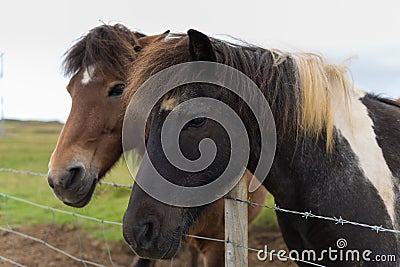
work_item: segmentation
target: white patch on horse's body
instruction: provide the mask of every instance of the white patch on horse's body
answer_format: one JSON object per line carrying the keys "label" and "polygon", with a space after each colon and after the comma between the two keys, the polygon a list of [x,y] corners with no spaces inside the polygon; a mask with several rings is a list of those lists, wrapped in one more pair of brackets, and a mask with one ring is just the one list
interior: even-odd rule
{"label": "white patch on horse's body", "polygon": [[81,83],[85,85],[89,83],[91,81],[93,74],[94,76],[95,67],[93,66],[88,66],[85,70],[82,77],[81,82]]}
{"label": "white patch on horse's body", "polygon": [[349,112],[346,111],[346,107],[342,100],[333,103],[334,117],[334,124],[336,128],[349,143],[353,151],[358,158],[359,164],[365,175],[377,190],[385,205],[394,226],[396,222],[395,217],[395,199],[393,177],[391,172],[384,158],[382,149],[377,142],[375,133],[373,128],[374,124],[368,113],[367,107],[362,103],[361,98],[365,97],[365,92],[361,91],[355,91],[354,95],[350,96],[349,105]]}

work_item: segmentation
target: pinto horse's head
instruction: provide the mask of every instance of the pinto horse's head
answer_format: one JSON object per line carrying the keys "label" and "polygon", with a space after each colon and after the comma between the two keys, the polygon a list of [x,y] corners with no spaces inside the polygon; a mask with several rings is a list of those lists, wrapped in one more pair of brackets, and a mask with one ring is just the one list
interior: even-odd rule
{"label": "pinto horse's head", "polygon": [[49,162],[48,183],[53,189],[56,196],[67,205],[78,207],[83,207],[89,202],[94,191],[96,184],[114,164],[122,154],[121,141],[122,119],[125,112],[121,101],[121,97],[124,91],[129,66],[137,57],[141,49],[152,42],[159,40],[166,35],[148,36],[132,32],[124,26],[117,24],[113,26],[105,25],[94,28],[68,51],[64,64],[65,65],[66,74],[74,74],[66,88],[72,99],[71,111],[59,137],[58,142]]}
{"label": "pinto horse's head", "polygon": [[[148,133],[146,141],[146,153],[139,169],[131,195],[128,207],[124,215],[123,224],[123,233],[125,239],[139,257],[158,259],[167,259],[173,257],[178,250],[181,240],[209,204],[200,204],[194,207],[166,204],[144,190],[141,186],[141,181],[151,180],[155,174],[153,166],[163,178],[173,184],[187,188],[192,187],[198,188],[211,183],[220,177],[226,170],[231,158],[231,139],[225,127],[201,112],[197,112],[197,107],[189,105],[185,108],[179,104],[200,98],[219,100],[236,109],[238,104],[232,100],[239,98],[234,93],[215,85],[203,83],[191,83],[176,88],[162,97],[154,107],[148,120]],[[180,169],[172,164],[165,154],[164,147],[176,145],[177,136],[174,131],[164,130],[163,125],[167,122],[167,118],[174,110],[180,117],[176,120],[185,122],[179,133],[179,149],[185,158],[193,162],[201,158],[203,153],[203,141],[213,140],[216,152],[212,161],[208,166],[198,171],[191,171]],[[208,61],[215,62],[217,56],[210,40],[206,35],[190,29],[187,37],[182,37],[182,49],[179,45],[171,45],[172,49],[164,49],[166,65],[180,56],[172,53],[181,53],[187,57],[184,61]],[[188,195],[187,200],[196,198],[196,195]],[[168,191],[164,193],[174,197],[175,193]],[[156,188],[160,185],[155,181],[151,184]],[[234,166],[240,170],[248,166]],[[135,85],[129,84],[127,92]],[[215,196],[222,197],[219,191]],[[164,143],[162,139],[161,135],[165,136]]]}

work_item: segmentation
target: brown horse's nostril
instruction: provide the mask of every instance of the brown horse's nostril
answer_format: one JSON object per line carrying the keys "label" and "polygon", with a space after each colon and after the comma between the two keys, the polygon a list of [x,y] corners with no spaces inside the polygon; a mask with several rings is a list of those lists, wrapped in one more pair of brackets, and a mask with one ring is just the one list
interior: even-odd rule
{"label": "brown horse's nostril", "polygon": [[48,183],[50,187],[54,189],[54,183],[53,178],[49,173],[48,178]]}
{"label": "brown horse's nostril", "polygon": [[70,189],[79,187],[85,174],[85,168],[82,166],[76,166],[60,172],[53,173],[49,172],[48,179],[48,183],[51,188],[57,188]]}
{"label": "brown horse's nostril", "polygon": [[80,183],[84,175],[85,170],[84,169],[82,166],[77,166],[79,167],[74,167],[69,169],[67,174],[63,177],[64,181],[61,181],[61,183],[65,189],[70,189],[74,187]]}

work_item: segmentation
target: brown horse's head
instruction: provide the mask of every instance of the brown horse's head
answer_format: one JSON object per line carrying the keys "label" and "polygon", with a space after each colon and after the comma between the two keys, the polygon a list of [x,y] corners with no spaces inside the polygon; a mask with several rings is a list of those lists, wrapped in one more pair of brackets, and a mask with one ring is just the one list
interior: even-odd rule
{"label": "brown horse's head", "polygon": [[123,25],[118,24],[114,25],[103,25],[93,29],[81,39],[67,52],[64,64],[66,75],[73,75],[67,87],[69,93],[72,99],[72,105],[70,113],[49,163],[48,183],[53,189],[56,196],[66,204],[75,207],[83,207],[89,202],[94,191],[96,184],[114,164],[120,158],[122,151],[121,140],[122,120],[124,113],[121,97],[125,87],[129,66],[136,58],[140,52],[141,48],[157,40],[161,40],[166,34],[146,37],[141,34],[132,32]]}

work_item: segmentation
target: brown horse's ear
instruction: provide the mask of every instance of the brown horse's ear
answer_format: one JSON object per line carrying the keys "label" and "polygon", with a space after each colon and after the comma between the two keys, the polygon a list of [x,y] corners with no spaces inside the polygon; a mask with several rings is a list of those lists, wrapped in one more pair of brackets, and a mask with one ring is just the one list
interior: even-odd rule
{"label": "brown horse's ear", "polygon": [[[142,47],[143,48],[151,44],[152,43],[157,42],[162,40],[168,35],[170,31],[168,29],[167,31],[161,34],[156,35],[146,36],[139,38],[138,39],[138,46],[135,47],[135,51],[140,51]],[[136,48],[139,47],[141,48]]]}
{"label": "brown horse's ear", "polygon": [[189,37],[189,48],[192,59],[192,60],[197,61],[210,61],[215,62],[216,60],[216,56],[210,40],[206,35],[198,31],[191,29],[187,31],[187,33]]}

